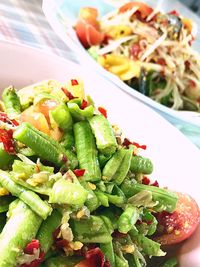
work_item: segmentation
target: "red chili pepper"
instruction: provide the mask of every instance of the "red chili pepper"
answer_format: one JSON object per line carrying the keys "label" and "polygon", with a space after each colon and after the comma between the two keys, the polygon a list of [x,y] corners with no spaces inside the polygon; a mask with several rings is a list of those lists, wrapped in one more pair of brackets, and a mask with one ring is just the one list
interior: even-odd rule
{"label": "red chili pepper", "polygon": [[107,110],[102,107],[98,107],[98,111],[106,118],[107,118]]}
{"label": "red chili pepper", "polygon": [[75,97],[70,93],[72,92],[70,92],[65,88],[62,87],[61,89],[69,99],[70,100],[71,100],[75,98],[77,97]]}
{"label": "red chili pepper", "polygon": [[131,145],[132,143],[128,138],[124,138],[123,144],[122,145],[126,147],[129,147],[130,143]]}
{"label": "red chili pepper", "polygon": [[85,169],[76,169],[72,171],[74,172],[73,173],[78,177],[83,176],[85,172]]}
{"label": "red chili pepper", "polygon": [[134,58],[138,58],[139,53],[141,52],[141,48],[139,44],[137,43],[136,43],[132,45],[130,49],[130,53]]}
{"label": "red chili pepper", "polygon": [[162,66],[166,66],[166,63],[164,59],[163,58],[159,58],[157,61],[157,65],[158,64]]}
{"label": "red chili pepper", "polygon": [[83,99],[80,107],[83,111],[88,105],[88,102],[87,101]]}
{"label": "red chili pepper", "polygon": [[135,142],[131,142],[129,139],[125,138],[123,142],[123,145],[127,147],[129,147],[130,144],[131,146],[131,144],[137,147],[138,148],[140,148],[146,150],[147,146],[145,145],[141,145]]}
{"label": "red chili pepper", "polygon": [[77,85],[79,84],[77,80],[75,79],[71,79],[71,84],[72,86]]}
{"label": "red chili pepper", "polygon": [[171,15],[173,15],[179,17],[180,16],[178,12],[175,10],[173,10],[168,13]]}
{"label": "red chili pepper", "polygon": [[153,186],[158,187],[159,187],[159,184],[157,180],[155,180],[155,182],[149,185]]}
{"label": "red chili pepper", "polygon": [[145,145],[141,145],[135,142],[133,142],[131,143],[137,147],[138,148],[142,148],[140,149],[146,150],[147,146]]}
{"label": "red chili pepper", "polygon": [[189,84],[192,88],[196,87],[196,83],[192,80],[189,80]]}
{"label": "red chili pepper", "polygon": [[33,239],[29,244],[28,243],[24,249],[24,253],[29,254],[30,254],[30,255],[34,253],[34,249],[39,249],[40,247],[40,245],[39,240],[35,239]]}
{"label": "red chili pepper", "polygon": [[15,143],[13,139],[13,131],[11,130],[0,129],[0,142],[2,142],[5,150],[7,152],[10,154],[16,154]]}
{"label": "red chili pepper", "polygon": [[148,177],[144,176],[142,180],[142,184],[147,185],[151,184],[150,183],[150,179]]}
{"label": "red chili pepper", "polygon": [[107,45],[110,39],[112,39],[111,36],[107,35],[109,34],[104,34],[104,38],[102,42],[103,44]]}
{"label": "red chili pepper", "polygon": [[13,126],[17,126],[20,124],[15,120],[14,119],[12,120],[8,117],[6,113],[2,112],[0,112],[0,121],[10,124]]}
{"label": "red chili pepper", "polygon": [[189,70],[190,68],[190,62],[189,61],[185,61],[185,66],[186,70]]}

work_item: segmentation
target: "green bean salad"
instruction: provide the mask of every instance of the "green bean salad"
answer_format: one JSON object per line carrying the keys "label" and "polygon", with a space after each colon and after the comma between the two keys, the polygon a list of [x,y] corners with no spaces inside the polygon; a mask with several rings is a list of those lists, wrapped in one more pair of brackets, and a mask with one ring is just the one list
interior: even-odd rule
{"label": "green bean salad", "polygon": [[[107,118],[107,112],[105,108],[95,106],[91,97],[85,95],[82,81],[78,79],[72,79],[63,84],[53,80],[45,81],[22,89],[18,91],[12,86],[6,88],[3,92],[0,110],[0,267],[7,267],[35,267],[39,266],[54,267],[132,267],[149,266],[158,258],[162,259],[155,266],[176,266],[177,262],[176,258],[168,258],[161,245],[171,245],[187,238],[180,234],[182,240],[168,242],[165,237],[172,236],[175,230],[180,232],[179,224],[176,225],[178,203],[181,195],[166,189],[160,188],[157,181],[151,181],[148,175],[153,172],[153,165],[150,159],[140,155],[140,151],[146,149],[146,145],[141,145],[123,136],[120,127],[111,124]],[[196,226],[199,220],[199,211],[196,221]],[[169,225],[169,218],[174,223]]]}

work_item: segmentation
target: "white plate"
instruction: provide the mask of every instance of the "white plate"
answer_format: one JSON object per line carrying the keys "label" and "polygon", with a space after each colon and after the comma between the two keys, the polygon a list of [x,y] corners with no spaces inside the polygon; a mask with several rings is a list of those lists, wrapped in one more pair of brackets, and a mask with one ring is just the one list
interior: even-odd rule
{"label": "white plate", "polygon": [[[186,192],[193,196],[200,205],[199,186],[199,182],[200,150],[195,147],[192,143],[175,128],[154,111],[129,95],[118,89],[111,83],[105,80],[94,73],[88,72],[83,68],[70,61],[64,60],[52,55],[23,46],[2,42],[0,44],[0,90],[12,83],[18,89],[24,86],[46,79],[56,79],[61,81],[65,81],[71,78],[80,77],[84,79],[85,83],[86,92],[91,95],[97,104],[105,107],[108,111],[109,119],[114,123],[119,125],[130,139],[142,144],[147,144],[147,149],[145,155],[150,157],[154,163],[155,169],[152,176],[153,179],[157,179],[162,184],[178,191]],[[184,244],[184,248],[190,251],[182,256],[181,267],[195,267],[200,266],[200,231]]]}
{"label": "white plate", "polygon": [[[77,19],[79,11],[81,7],[89,6],[96,7],[102,15],[113,9],[113,5],[119,6],[119,5],[126,0],[101,0],[95,1],[89,0],[75,1],[71,2],[71,0],[43,0],[43,10],[46,17],[55,32],[61,39],[73,52],[80,64],[98,72],[107,79],[115,83],[118,87],[154,109],[158,112],[173,124],[187,136],[200,148],[200,113],[176,111],[165,106],[140,93],[127,85],[116,76],[107,71],[96,62],[88,53],[81,44],[78,39],[73,27]],[[148,0],[143,1],[154,7],[159,3],[161,11],[168,12],[175,9],[183,15],[192,19],[198,25],[200,25],[200,18],[178,1],[168,1],[160,0],[158,1]],[[200,35],[199,33],[195,45],[199,52],[200,39]]]}

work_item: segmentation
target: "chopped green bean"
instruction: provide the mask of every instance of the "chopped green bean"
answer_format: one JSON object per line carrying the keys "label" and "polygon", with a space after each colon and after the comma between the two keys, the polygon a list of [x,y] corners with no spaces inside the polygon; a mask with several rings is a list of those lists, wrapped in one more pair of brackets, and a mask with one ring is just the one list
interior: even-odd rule
{"label": "chopped green bean", "polygon": [[18,116],[21,112],[21,107],[20,100],[18,96],[14,87],[12,86],[11,86],[7,88],[3,91],[2,97],[5,107],[6,112],[8,116],[12,119]]}
{"label": "chopped green bean", "polygon": [[7,267],[16,266],[17,257],[19,256],[26,245],[35,237],[40,226],[42,221],[42,219],[26,205],[23,201],[17,200],[17,202],[11,216],[7,222],[0,235],[0,267]]}
{"label": "chopped green bean", "polygon": [[115,256],[113,248],[113,246],[112,242],[108,242],[110,243],[104,243],[100,244],[100,248],[104,254],[107,261],[108,260],[109,262],[111,267],[115,267]]}
{"label": "chopped green bean", "polygon": [[75,155],[70,151],[65,150],[59,143],[52,138],[36,129],[28,123],[22,123],[15,131],[13,137],[18,141],[19,141],[32,149],[37,155],[43,159],[53,163],[58,166],[60,166],[64,164],[67,159],[67,164],[73,168],[77,167],[77,161]]}
{"label": "chopped green bean", "polygon": [[124,211],[119,218],[118,223],[118,228],[119,232],[123,233],[125,234],[129,232],[135,224],[139,218],[139,211],[136,207],[129,205],[127,205]]}
{"label": "chopped green bean", "polygon": [[67,130],[72,128],[73,121],[70,113],[67,106],[63,103],[61,104],[51,111],[50,112],[50,117],[54,118],[53,119],[58,125],[62,130]]}
{"label": "chopped green bean", "polygon": [[150,174],[153,172],[153,165],[150,159],[140,156],[136,155],[138,156],[132,156],[130,168],[131,171],[135,173]]}
{"label": "chopped green bean", "polygon": [[85,219],[80,219],[79,221],[75,220],[71,220],[70,223],[75,239],[81,242],[86,243],[107,243],[112,241],[112,238],[102,218],[92,215],[89,218]]}
{"label": "chopped green bean", "polygon": [[112,178],[118,186],[119,185],[120,185],[126,177],[126,175],[127,175],[130,168],[131,160],[133,152],[133,147],[130,147],[127,151],[126,149],[126,153],[122,161],[120,166],[117,170],[113,177]]}
{"label": "chopped green bean", "polygon": [[78,122],[74,124],[75,143],[77,155],[79,163],[79,165],[81,169],[85,169],[86,171],[84,175],[84,179],[88,181],[97,181],[101,179],[101,173],[100,169],[97,154],[98,156],[98,153],[95,142],[95,139],[92,133],[92,131],[88,122],[84,121],[80,122]]}
{"label": "chopped green bean", "polygon": [[41,226],[37,234],[37,239],[39,240],[41,248],[41,250],[45,252],[45,253],[48,252],[48,251],[52,245],[54,240],[53,241],[53,236],[52,234],[60,224],[61,223],[62,215],[55,209],[54,209],[51,215],[44,221],[43,221]]}
{"label": "chopped green bean", "polygon": [[103,154],[107,155],[111,155],[116,151],[117,145],[116,137],[115,136],[112,128],[110,124],[106,118],[102,115],[96,115],[89,119],[89,121],[90,125],[95,136],[96,140],[97,147],[99,151]]}
{"label": "chopped green bean", "polygon": [[10,192],[11,192],[11,194],[17,197],[18,197],[28,205],[29,205],[31,209],[44,219],[45,219],[51,214],[52,210],[52,208],[35,193],[29,190],[27,190],[23,187],[17,184],[15,184],[11,178],[10,174],[4,171],[0,170],[0,184]]}
{"label": "chopped green bean", "polygon": [[171,212],[175,210],[178,199],[177,194],[166,189],[159,188],[154,186],[150,186],[137,183],[135,181],[131,180],[125,180],[122,185],[121,188],[124,193],[127,196],[125,197],[130,197],[139,192],[143,190],[150,191],[152,194],[153,201],[158,202],[157,206],[154,207],[154,209],[161,210],[165,210]]}
{"label": "chopped green bean", "polygon": [[119,149],[109,160],[104,167],[102,172],[102,176],[103,180],[108,181],[110,181],[113,177],[117,171],[121,164],[126,153],[126,150],[124,149]]}

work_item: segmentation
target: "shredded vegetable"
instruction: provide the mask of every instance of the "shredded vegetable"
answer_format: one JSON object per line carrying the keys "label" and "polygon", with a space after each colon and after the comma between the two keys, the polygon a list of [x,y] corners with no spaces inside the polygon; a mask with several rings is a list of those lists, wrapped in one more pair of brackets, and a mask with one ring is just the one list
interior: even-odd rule
{"label": "shredded vegetable", "polygon": [[[154,10],[145,4],[140,2],[130,2],[115,10],[105,15],[98,20],[95,18],[98,22],[100,26],[99,32],[104,35],[104,39],[95,45],[89,46],[88,52],[93,51],[91,54],[106,70],[116,75],[130,86],[142,93],[150,97],[156,101],[176,110],[188,110],[200,112],[200,54],[193,49],[191,45],[196,35],[196,27],[190,19],[182,17],[178,12],[174,11],[165,14],[159,11],[159,5]],[[166,81],[166,86],[161,88],[156,86],[158,78],[151,79],[151,82],[155,84],[153,91],[148,89],[150,85],[146,83],[147,90],[141,90],[140,78],[135,70],[136,64],[141,69],[143,68],[148,72],[141,78],[145,79],[149,72],[154,73],[154,76],[161,77]],[[108,66],[105,61],[107,56],[114,58],[110,66]],[[121,57],[120,69],[117,58]],[[95,38],[92,32],[90,38]],[[81,37],[78,39],[83,43]],[[82,32],[84,36],[84,29]],[[87,23],[90,23],[88,19]]]}

